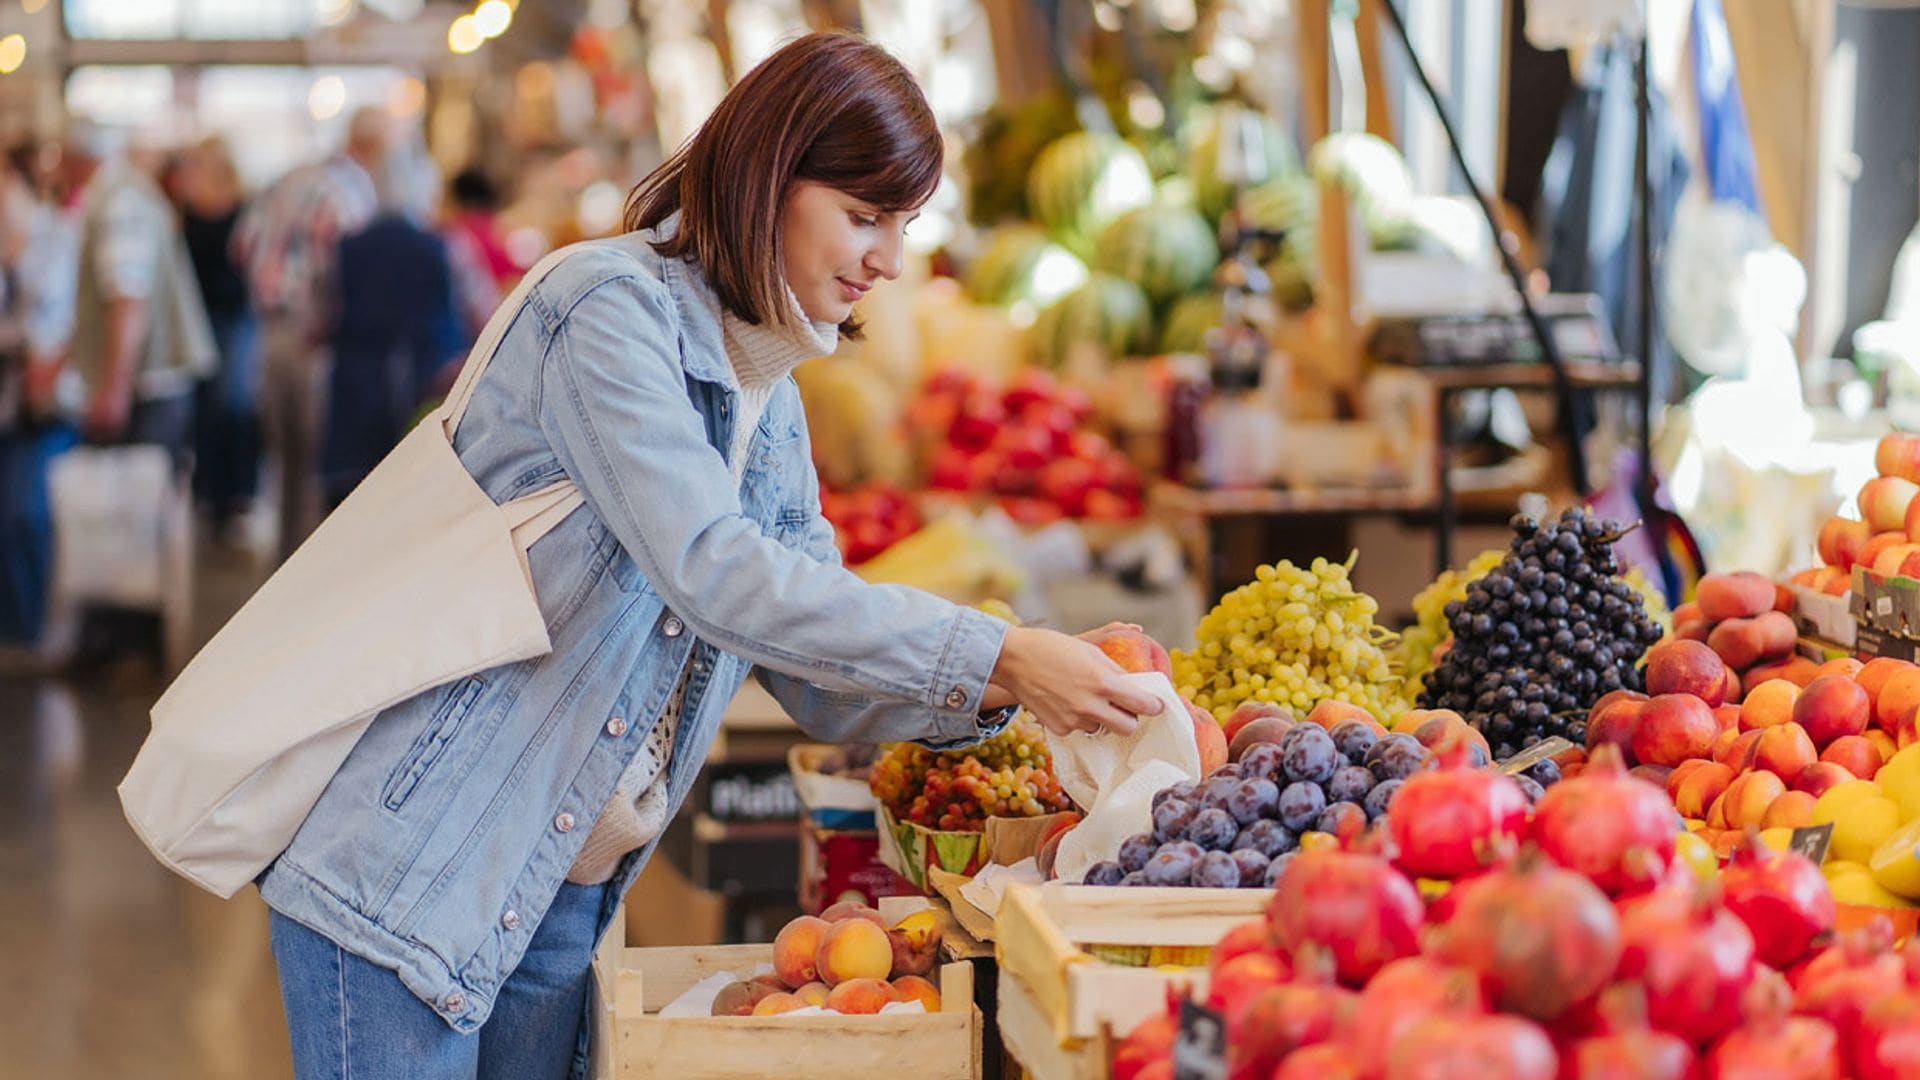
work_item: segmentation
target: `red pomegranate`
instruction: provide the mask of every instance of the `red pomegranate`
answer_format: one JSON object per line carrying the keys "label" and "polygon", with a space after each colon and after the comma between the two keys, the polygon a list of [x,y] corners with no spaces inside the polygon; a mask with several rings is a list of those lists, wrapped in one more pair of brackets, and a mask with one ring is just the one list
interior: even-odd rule
{"label": "red pomegranate", "polygon": [[1861,1018],[1857,1039],[1852,1042],[1853,1074],[1857,1080],[1907,1080],[1920,1075],[1920,991],[1907,991],[1873,1003]]}
{"label": "red pomegranate", "polygon": [[1112,1070],[1113,1080],[1138,1080],[1142,1072],[1156,1062],[1170,1062],[1173,1043],[1178,1031],[1178,1023],[1172,1015],[1158,1014],[1138,1023],[1116,1049]]}
{"label": "red pomegranate", "polygon": [[1761,844],[1754,833],[1735,854],[1720,878],[1726,906],[1745,922],[1753,937],[1759,959],[1776,968],[1787,969],[1805,957],[1817,937],[1834,929],[1836,905],[1827,883],[1816,864],[1795,852],[1775,852]]}
{"label": "red pomegranate", "polygon": [[1754,944],[1746,926],[1730,912],[1713,902],[1711,894],[1665,889],[1619,902],[1622,948],[1617,978],[1638,981],[1644,988],[1651,1025],[1697,1046],[1709,1044],[1733,1029],[1740,1021],[1742,999],[1755,975]]}
{"label": "red pomegranate", "polygon": [[1608,745],[1597,747],[1582,773],[1551,786],[1535,807],[1531,836],[1544,852],[1560,865],[1584,874],[1610,896],[1630,895],[1651,888],[1672,861],[1677,820],[1672,804],[1662,790],[1628,776],[1618,748]]}
{"label": "red pomegranate", "polygon": [[1464,968],[1450,966],[1423,955],[1398,959],[1382,967],[1360,994],[1358,1006],[1340,1037],[1363,1076],[1378,1077],[1387,1066],[1390,1051],[1399,1037],[1423,1019],[1437,1014],[1461,1020],[1484,1013],[1488,1005],[1476,975]]}
{"label": "red pomegranate", "polygon": [[1417,953],[1424,912],[1418,893],[1410,881],[1379,856],[1325,849],[1296,855],[1277,884],[1267,915],[1275,942],[1291,953],[1312,942],[1331,950],[1339,980],[1351,986],[1362,986],[1387,962]]}
{"label": "red pomegranate", "polygon": [[[1869,958],[1892,951],[1895,940],[1895,929],[1887,916],[1877,915],[1864,926],[1854,930],[1838,932],[1831,943],[1785,972],[1790,986],[1798,993],[1805,986],[1811,985],[1828,975],[1856,965],[1863,958]],[[1920,952],[1906,954],[1912,957],[1920,957]]]}
{"label": "red pomegranate", "polygon": [[1314,946],[1299,958],[1294,981],[1258,993],[1228,1026],[1229,1063],[1232,1076],[1247,1076],[1267,1080],[1283,1059],[1298,1049],[1328,1042],[1357,1008],[1358,995],[1334,984],[1331,956]]}
{"label": "red pomegranate", "polygon": [[1783,977],[1773,971],[1762,971],[1749,991],[1746,1002],[1747,1020],[1716,1043],[1708,1056],[1708,1069],[1711,1080],[1839,1080],[1844,1074],[1837,1036],[1831,1025],[1816,1018],[1787,1015],[1792,995]]}
{"label": "red pomegranate", "polygon": [[1225,963],[1210,980],[1205,1004],[1219,1012],[1231,1024],[1241,1011],[1260,993],[1284,982],[1291,973],[1289,962],[1274,951],[1248,952]]}
{"label": "red pomegranate", "polygon": [[1557,1054],[1549,1037],[1538,1025],[1517,1016],[1497,1014],[1465,1018],[1432,1015],[1414,1024],[1393,1044],[1385,1080],[1455,1080],[1469,1076],[1478,1080],[1555,1080],[1558,1070]]}
{"label": "red pomegranate", "polygon": [[1907,963],[1885,944],[1890,933],[1890,924],[1884,933],[1870,927],[1858,933],[1848,934],[1814,960],[1839,954],[1839,965],[1817,966],[1810,962],[1795,993],[1794,1012],[1823,1020],[1832,1025],[1844,1048],[1858,1047],[1863,1014],[1877,1002],[1900,994],[1908,988]]}
{"label": "red pomegranate", "polygon": [[1290,1054],[1272,1076],[1271,1080],[1359,1080],[1363,1075],[1348,1049],[1336,1044],[1324,1043],[1302,1049]]}
{"label": "red pomegranate", "polygon": [[1693,1047],[1677,1036],[1648,1027],[1646,1015],[1646,996],[1642,987],[1632,983],[1618,983],[1602,994],[1601,1006],[1605,1031],[1574,1042],[1564,1074],[1568,1080],[1698,1080],[1702,1064]]}
{"label": "red pomegranate", "polygon": [[1472,767],[1464,740],[1457,740],[1441,755],[1441,768],[1409,777],[1395,796],[1388,821],[1397,850],[1395,864],[1410,876],[1449,879],[1469,876],[1495,860],[1499,847],[1524,836],[1528,799],[1519,786],[1506,776]]}
{"label": "red pomegranate", "polygon": [[1531,848],[1508,867],[1495,870],[1456,887],[1461,894],[1452,917],[1436,934],[1432,954],[1438,959],[1470,969],[1483,979],[1490,995],[1504,1009],[1548,1022],[1598,992],[1611,976],[1620,958],[1618,915],[1606,896],[1585,877],[1556,865]]}
{"label": "red pomegranate", "polygon": [[1235,926],[1226,933],[1211,949],[1208,963],[1210,975],[1217,975],[1221,967],[1239,956],[1249,953],[1270,950],[1272,946],[1268,925],[1264,919],[1256,918]]}

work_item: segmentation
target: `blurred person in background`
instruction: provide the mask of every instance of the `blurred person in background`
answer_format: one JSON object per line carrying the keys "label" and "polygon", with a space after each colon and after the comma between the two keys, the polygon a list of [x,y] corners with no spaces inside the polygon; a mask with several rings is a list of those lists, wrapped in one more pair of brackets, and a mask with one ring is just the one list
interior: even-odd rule
{"label": "blurred person in background", "polygon": [[469,335],[476,336],[501,300],[520,276],[520,270],[507,251],[496,220],[500,201],[498,189],[482,170],[469,166],[455,175],[448,188],[449,212],[442,230],[451,261],[460,309]]}
{"label": "blurred person in background", "polygon": [[268,451],[278,478],[279,555],[284,560],[318,524],[321,514],[319,462],[329,380],[326,338],[336,318],[335,269],[340,239],[367,226],[379,208],[374,179],[380,172],[391,142],[391,122],[385,110],[368,107],[352,113],[341,151],[320,162],[293,169],[259,197],[241,217],[234,236],[234,253],[244,267],[252,299],[260,317],[261,381],[259,415]]}
{"label": "blurred person in background", "polygon": [[390,149],[378,178],[379,210],[370,226],[341,240],[336,267],[337,310],[330,341],[332,364],[321,464],[321,485],[326,507],[331,510],[397,445],[437,386],[443,369],[457,369],[461,351],[471,340],[456,312],[454,278],[445,241],[430,229],[439,187],[438,173],[423,148],[411,143]]}
{"label": "blurred person in background", "polygon": [[184,236],[194,273],[204,299],[218,353],[218,368],[197,387],[195,496],[212,520],[216,535],[222,535],[249,509],[257,493],[260,451],[256,402],[258,391],[257,323],[251,310],[246,281],[232,251],[232,237],[244,204],[240,179],[225,141],[213,136],[190,147],[179,159],[176,182]]}

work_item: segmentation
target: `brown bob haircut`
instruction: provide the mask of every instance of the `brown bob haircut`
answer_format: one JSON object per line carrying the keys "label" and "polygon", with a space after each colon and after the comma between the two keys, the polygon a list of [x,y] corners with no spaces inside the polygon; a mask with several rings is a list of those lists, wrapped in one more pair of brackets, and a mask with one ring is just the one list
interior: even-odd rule
{"label": "brown bob haircut", "polygon": [[[785,195],[795,181],[816,181],[893,213],[917,207],[931,195],[941,176],[944,149],[934,116],[912,75],[888,52],[850,33],[810,33],[779,49],[739,80],[691,139],[634,188],[628,199],[624,224],[629,231],[657,227],[676,211],[681,213],[674,235],[654,246],[666,257],[694,259],[726,308],[750,324],[793,322],[782,272],[779,223]],[[850,318],[841,331],[857,337],[858,325]]]}

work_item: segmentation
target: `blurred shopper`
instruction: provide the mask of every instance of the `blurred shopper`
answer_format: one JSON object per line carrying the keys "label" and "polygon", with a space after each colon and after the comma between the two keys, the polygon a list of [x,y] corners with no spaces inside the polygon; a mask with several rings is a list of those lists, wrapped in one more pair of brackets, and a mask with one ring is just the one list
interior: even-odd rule
{"label": "blurred shopper", "polygon": [[520,275],[520,269],[508,253],[498,226],[499,190],[479,168],[469,167],[456,174],[448,188],[450,208],[442,233],[447,243],[460,311],[471,335],[476,335]]}
{"label": "blurred shopper", "polygon": [[261,319],[261,371],[260,421],[278,480],[280,557],[290,554],[316,526],[321,516],[319,461],[329,379],[325,340],[335,316],[334,271],[340,238],[364,228],[374,217],[378,203],[373,177],[380,172],[391,141],[390,119],[383,109],[364,108],[352,114],[342,151],[322,162],[294,169],[259,197],[239,221],[233,249],[245,268],[253,300]]}
{"label": "blurred shopper", "polygon": [[241,183],[226,142],[216,137],[200,142],[181,155],[176,180],[186,246],[205,302],[218,353],[218,368],[197,387],[195,495],[220,535],[250,508],[258,489],[260,450],[257,407],[258,382],[257,322],[250,307],[246,280],[233,254],[232,237],[243,206]]}
{"label": "blurred shopper", "polygon": [[323,496],[329,510],[340,502],[400,440],[435,387],[442,369],[455,365],[468,339],[457,316],[447,244],[426,226],[432,221],[439,176],[422,148],[409,147],[390,151],[379,179],[380,210],[371,225],[341,241],[336,271],[338,308],[331,339],[332,367],[321,466]]}

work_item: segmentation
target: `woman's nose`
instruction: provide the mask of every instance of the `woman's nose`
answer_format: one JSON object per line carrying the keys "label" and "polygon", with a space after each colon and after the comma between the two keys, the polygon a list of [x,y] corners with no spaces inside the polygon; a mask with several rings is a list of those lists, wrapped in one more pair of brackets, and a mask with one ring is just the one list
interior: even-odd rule
{"label": "woman's nose", "polygon": [[887,280],[895,280],[901,275],[903,267],[904,228],[889,230],[869,254],[867,264],[871,270]]}

